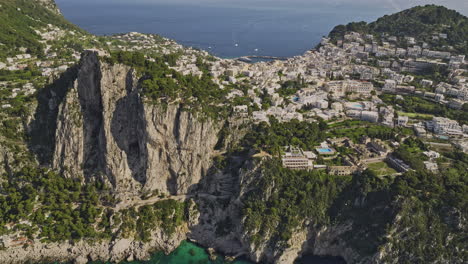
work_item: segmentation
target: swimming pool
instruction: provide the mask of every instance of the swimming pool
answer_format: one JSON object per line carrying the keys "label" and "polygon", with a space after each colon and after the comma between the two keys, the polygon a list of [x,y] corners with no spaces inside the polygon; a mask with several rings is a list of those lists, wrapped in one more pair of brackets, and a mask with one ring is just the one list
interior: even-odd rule
{"label": "swimming pool", "polygon": [[363,109],[363,105],[358,103],[352,105],[353,107]]}
{"label": "swimming pool", "polygon": [[316,150],[320,153],[332,153],[333,151],[332,149],[326,148],[319,148]]}
{"label": "swimming pool", "polygon": [[346,107],[347,109],[358,110],[362,110],[364,109],[364,105],[360,103],[354,102],[355,103],[351,102],[350,103],[346,103]]}

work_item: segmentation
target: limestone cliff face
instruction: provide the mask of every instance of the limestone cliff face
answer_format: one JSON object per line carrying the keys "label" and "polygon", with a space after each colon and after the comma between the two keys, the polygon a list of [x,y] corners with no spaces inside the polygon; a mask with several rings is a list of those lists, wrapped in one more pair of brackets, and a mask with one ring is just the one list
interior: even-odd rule
{"label": "limestone cliff face", "polygon": [[110,184],[118,194],[127,196],[155,190],[171,194],[186,194],[192,186],[200,181],[210,167],[218,132],[221,126],[211,121],[201,121],[192,113],[185,111],[177,104],[171,104],[166,107],[145,102],[138,88],[138,80],[135,73],[130,67],[122,65],[111,65],[101,62],[94,52],[86,52],[82,58],[76,79],[59,109],[53,161],[53,166],[69,177],[79,177],[86,181],[100,179]]}

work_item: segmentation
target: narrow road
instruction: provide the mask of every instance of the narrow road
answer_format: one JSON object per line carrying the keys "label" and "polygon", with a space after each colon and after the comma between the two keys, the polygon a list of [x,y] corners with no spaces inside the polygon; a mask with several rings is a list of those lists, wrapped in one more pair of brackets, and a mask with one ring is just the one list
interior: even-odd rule
{"label": "narrow road", "polygon": [[157,202],[167,200],[171,200],[184,201],[194,196],[190,195],[178,195],[176,196],[170,196],[162,198],[158,197],[153,197],[149,199],[145,200],[135,200],[125,201],[120,203],[115,206],[114,210],[117,211],[123,210],[134,207],[133,208],[137,209],[143,206],[147,205],[151,205]]}

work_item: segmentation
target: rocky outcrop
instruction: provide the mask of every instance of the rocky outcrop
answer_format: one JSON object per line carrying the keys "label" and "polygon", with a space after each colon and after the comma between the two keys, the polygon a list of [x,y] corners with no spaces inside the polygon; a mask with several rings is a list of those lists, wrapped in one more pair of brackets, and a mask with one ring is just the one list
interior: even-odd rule
{"label": "rocky outcrop", "polygon": [[54,0],[33,0],[37,2],[38,2],[45,7],[57,14],[61,14],[61,12],[56,4]]}
{"label": "rocky outcrop", "polygon": [[168,254],[177,248],[182,241],[186,239],[187,226],[185,225],[176,230],[171,236],[167,236],[164,230],[160,229],[153,231],[150,242],[142,242],[123,238],[112,241],[92,242],[82,241],[75,243],[45,243],[37,242],[27,247],[14,247],[7,250],[0,250],[0,259],[2,264],[41,263],[44,261],[48,262],[61,261],[59,262],[72,261],[78,264],[85,264],[91,261],[100,261],[117,263],[126,260],[131,261],[135,259],[142,260],[148,260],[150,257],[150,253],[156,250],[163,251]]}
{"label": "rocky outcrop", "polygon": [[99,179],[110,184],[119,195],[129,196],[156,190],[174,195],[185,194],[198,183],[210,168],[218,133],[223,124],[216,124],[212,121],[202,121],[194,114],[183,110],[179,104],[170,104],[166,107],[145,101],[138,87],[138,79],[135,72],[130,67],[122,65],[110,65],[100,61],[97,54],[93,52],[86,52],[82,57],[76,79],[73,86],[60,106],[55,140],[56,144],[53,161],[53,166],[69,177],[81,178],[85,181]]}

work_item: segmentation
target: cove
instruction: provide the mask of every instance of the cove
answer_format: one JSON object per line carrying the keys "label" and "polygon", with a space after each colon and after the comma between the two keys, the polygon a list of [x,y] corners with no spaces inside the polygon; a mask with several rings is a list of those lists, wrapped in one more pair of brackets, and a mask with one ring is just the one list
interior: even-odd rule
{"label": "cove", "polygon": [[[211,261],[208,254],[205,249],[193,243],[187,241],[183,241],[179,247],[174,251],[168,255],[166,255],[162,252],[158,252],[152,255],[151,259],[147,261],[141,261],[123,262],[120,264],[229,264],[252,264],[254,263],[244,260],[237,260],[232,262],[226,261],[222,255],[217,255],[217,259],[215,261]],[[88,264],[104,264],[101,262],[91,262]],[[105,264],[111,264],[110,262]]]}
{"label": "cove", "polygon": [[[139,261],[123,262],[119,264],[253,264],[255,263],[242,259],[236,260],[232,262],[225,260],[224,256],[217,254],[217,260],[211,261],[208,254],[205,249],[193,243],[184,240],[177,249],[168,255],[166,255],[162,252],[158,252],[153,254],[150,260],[146,261]],[[347,264],[343,259],[338,257],[306,255],[295,262],[295,264]],[[88,264],[112,264],[114,263],[91,262]],[[58,263],[51,263],[54,264],[60,264]]]}

